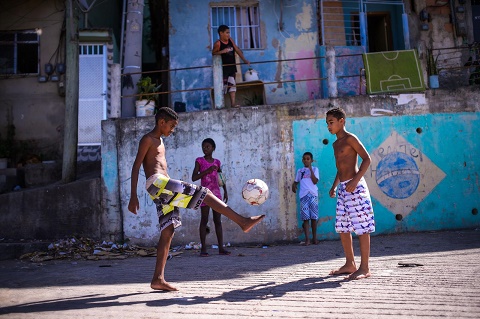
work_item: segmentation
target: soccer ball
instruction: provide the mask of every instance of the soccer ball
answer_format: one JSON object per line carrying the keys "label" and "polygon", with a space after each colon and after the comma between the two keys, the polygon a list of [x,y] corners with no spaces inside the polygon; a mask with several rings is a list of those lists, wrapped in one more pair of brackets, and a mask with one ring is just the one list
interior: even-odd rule
{"label": "soccer ball", "polygon": [[268,198],[269,194],[269,190],[267,184],[263,181],[259,179],[249,179],[243,187],[242,192],[242,197],[248,204],[253,205],[260,205],[264,203]]}

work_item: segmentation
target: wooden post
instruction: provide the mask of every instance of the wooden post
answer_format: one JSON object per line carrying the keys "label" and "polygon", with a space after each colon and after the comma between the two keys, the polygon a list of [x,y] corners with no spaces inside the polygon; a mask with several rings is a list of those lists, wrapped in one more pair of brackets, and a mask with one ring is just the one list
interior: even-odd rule
{"label": "wooden post", "polygon": [[74,181],[76,178],[77,152],[78,142],[78,115],[79,93],[79,51],[78,28],[78,12],[75,8],[72,0],[66,0],[66,54],[66,79],[65,112],[64,135],[62,175],[62,183],[68,183]]}

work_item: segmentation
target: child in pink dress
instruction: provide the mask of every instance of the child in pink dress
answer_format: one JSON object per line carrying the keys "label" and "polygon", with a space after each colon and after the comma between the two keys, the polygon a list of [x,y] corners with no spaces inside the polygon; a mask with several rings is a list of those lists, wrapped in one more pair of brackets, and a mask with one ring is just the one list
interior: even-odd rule
{"label": "child in pink dress", "polygon": [[[201,186],[208,188],[217,198],[222,198],[218,181],[218,172],[221,172],[221,162],[217,159],[212,158],[212,154],[216,147],[215,141],[209,137],[202,142],[203,157],[198,157],[195,161],[195,167],[192,176],[192,180],[195,181],[201,178]],[[201,220],[199,228],[201,245],[200,257],[208,257],[206,242],[207,226],[209,215],[210,207],[202,203],[201,208]],[[221,221],[221,214],[212,209],[216,235],[217,236],[219,252],[220,255],[230,255],[230,252],[224,249],[223,244],[223,231]],[[228,197],[226,183],[223,183],[224,196],[223,197],[224,202],[227,203]]]}

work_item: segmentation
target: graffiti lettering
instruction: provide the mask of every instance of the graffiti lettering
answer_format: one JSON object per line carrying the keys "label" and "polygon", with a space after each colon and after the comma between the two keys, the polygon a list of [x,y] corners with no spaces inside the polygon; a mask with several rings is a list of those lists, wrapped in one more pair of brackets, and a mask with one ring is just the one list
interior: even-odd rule
{"label": "graffiti lettering", "polygon": [[381,159],[390,154],[393,152],[398,152],[403,153],[412,157],[417,158],[421,161],[422,161],[422,155],[421,151],[411,145],[412,144],[406,143],[400,143],[394,146],[394,148],[388,144],[387,148],[381,146],[375,151],[375,155],[377,155]]}
{"label": "graffiti lettering", "polygon": [[151,200],[150,196],[146,193],[143,193],[144,205],[146,207],[151,207],[155,205],[155,203]]}

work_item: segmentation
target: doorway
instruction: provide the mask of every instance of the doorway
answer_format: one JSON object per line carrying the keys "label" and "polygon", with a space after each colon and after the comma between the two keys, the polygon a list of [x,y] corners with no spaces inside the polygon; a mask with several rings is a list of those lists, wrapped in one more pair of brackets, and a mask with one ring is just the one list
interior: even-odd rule
{"label": "doorway", "polygon": [[106,119],[106,112],[107,72],[107,61],[106,44],[85,44],[83,43],[79,45],[79,99],[78,122],[78,161],[96,161],[100,156],[101,134],[101,121]]}
{"label": "doorway", "polygon": [[374,12],[370,13],[367,13],[368,39],[369,52],[375,52],[390,51],[394,50],[393,47],[393,42],[391,21],[391,17],[389,12]]}

